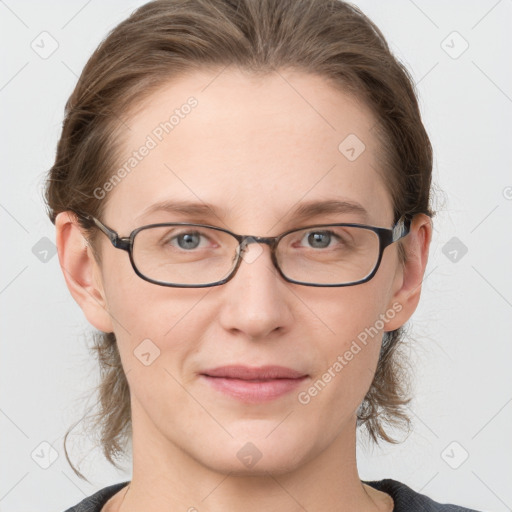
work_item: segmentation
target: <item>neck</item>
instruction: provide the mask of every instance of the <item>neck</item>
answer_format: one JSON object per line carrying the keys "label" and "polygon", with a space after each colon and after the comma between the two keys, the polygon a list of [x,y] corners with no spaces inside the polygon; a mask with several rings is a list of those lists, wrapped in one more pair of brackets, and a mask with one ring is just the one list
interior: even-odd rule
{"label": "neck", "polygon": [[[114,510],[121,512],[175,510],[219,512],[239,511],[256,512],[263,510],[278,510],[282,512],[298,512],[333,511],[340,512],[393,510],[391,497],[365,485],[360,481],[357,470],[355,420],[342,430],[332,443],[317,456],[290,468],[265,468],[264,464],[244,473],[237,468],[230,470],[211,467],[173,444],[157,430],[146,422],[133,422],[133,477],[128,489],[122,490]],[[133,414],[132,418],[142,419],[144,414]],[[143,431],[144,435],[137,435]]]}

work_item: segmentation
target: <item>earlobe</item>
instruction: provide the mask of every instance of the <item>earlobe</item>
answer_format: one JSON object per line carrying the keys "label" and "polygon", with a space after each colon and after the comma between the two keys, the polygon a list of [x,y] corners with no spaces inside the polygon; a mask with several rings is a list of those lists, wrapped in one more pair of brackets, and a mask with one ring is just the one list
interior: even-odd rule
{"label": "earlobe", "polygon": [[73,213],[66,211],[58,214],[55,221],[56,231],[56,239],[59,261],[67,286],[74,299],[81,308],[88,321],[95,327],[104,332],[113,332],[112,321],[107,309],[107,304],[98,265]]}
{"label": "earlobe", "polygon": [[432,223],[430,217],[424,214],[418,214],[412,219],[410,232],[403,240],[404,247],[406,255],[406,260],[402,266],[397,268],[394,285],[394,292],[390,302],[389,307],[400,311],[386,325],[385,331],[396,330],[407,322],[416,309],[421,295],[421,287],[428,259],[429,249],[432,236]]}

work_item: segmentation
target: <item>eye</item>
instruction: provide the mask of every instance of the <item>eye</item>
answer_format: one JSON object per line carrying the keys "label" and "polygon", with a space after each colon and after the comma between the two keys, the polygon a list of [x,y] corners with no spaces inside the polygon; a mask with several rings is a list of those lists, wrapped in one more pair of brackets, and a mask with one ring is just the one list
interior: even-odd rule
{"label": "eye", "polygon": [[[177,234],[173,234],[173,236],[168,236],[163,240],[163,245],[168,245],[182,249],[187,251],[206,247],[207,245],[208,237],[204,234],[198,231],[188,231]],[[200,244],[203,239],[206,242],[202,245]]]}
{"label": "eye", "polygon": [[200,243],[201,236],[197,233],[188,233],[184,234],[179,234],[176,238],[181,249],[193,249],[197,248]]}
{"label": "eye", "polygon": [[329,247],[331,244],[331,242],[337,242],[343,244],[343,240],[331,230],[319,230],[317,231],[309,231],[305,233],[301,240],[301,245],[306,243],[314,249],[323,249]]}

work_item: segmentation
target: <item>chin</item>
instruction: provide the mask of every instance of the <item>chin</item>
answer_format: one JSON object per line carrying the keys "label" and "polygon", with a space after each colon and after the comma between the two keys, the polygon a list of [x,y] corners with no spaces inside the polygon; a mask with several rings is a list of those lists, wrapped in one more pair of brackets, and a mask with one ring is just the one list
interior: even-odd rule
{"label": "chin", "polygon": [[295,470],[309,457],[303,440],[298,437],[294,440],[289,437],[285,440],[283,436],[276,436],[274,440],[268,437],[268,430],[263,437],[245,437],[243,441],[238,437],[210,452],[206,458],[201,454],[197,454],[198,461],[213,471],[236,476],[268,476],[268,473],[281,474]]}
{"label": "chin", "polygon": [[292,456],[280,458],[273,457],[270,459],[264,456],[252,466],[246,466],[237,459],[235,454],[235,458],[231,458],[223,460],[218,459],[205,461],[200,461],[213,472],[232,476],[245,477],[253,476],[255,477],[273,475],[285,474],[295,470],[301,465],[298,463],[294,463],[290,460]]}

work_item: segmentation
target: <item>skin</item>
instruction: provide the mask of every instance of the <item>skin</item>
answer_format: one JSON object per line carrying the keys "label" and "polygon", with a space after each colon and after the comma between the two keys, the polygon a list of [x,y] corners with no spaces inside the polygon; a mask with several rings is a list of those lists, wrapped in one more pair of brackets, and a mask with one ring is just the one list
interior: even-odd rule
{"label": "skin", "polygon": [[[114,248],[105,235],[100,235],[102,263],[97,265],[73,217],[63,211],[56,220],[59,259],[69,290],[92,326],[106,332],[114,331],[131,391],[133,434],[133,476],[128,494],[124,488],[103,507],[107,511],[163,510],[236,511],[392,511],[394,502],[390,496],[361,483],[356,464],[356,412],[373,380],[382,339],[383,329],[306,406],[298,401],[297,393],[310,387],[349,347],[358,334],[396,304],[402,308],[383,328],[394,331],[408,320],[418,305],[432,231],[430,219],[424,215],[415,216],[410,233],[403,241],[409,259],[401,266],[396,243],[386,249],[377,276],[363,285],[335,288],[301,286],[284,281],[271,263],[269,246],[249,245],[254,261],[243,261],[234,279],[221,286],[200,289],[166,288],[141,280],[133,271],[127,254]],[[124,237],[139,225],[168,221],[205,222],[238,233],[272,237],[296,226],[289,213],[300,201],[333,198],[357,201],[368,210],[367,224],[391,228],[394,210],[379,169],[380,144],[371,130],[376,121],[368,108],[315,75],[282,71],[258,78],[230,68],[223,70],[195,72],[161,88],[129,120],[123,146],[128,157],[163,120],[193,94],[199,105],[110,193],[102,221]],[[230,363],[251,365],[280,364],[310,375],[297,391],[261,404],[244,404],[211,388],[198,377],[199,371]],[[143,209],[159,200],[180,198],[227,208],[226,215],[207,218],[183,217],[162,212],[137,220]],[[352,132],[363,141],[367,149],[352,162],[337,149],[341,141]],[[149,367],[142,364],[132,353],[143,340],[150,338],[161,354]],[[244,467],[236,453],[249,441],[263,454],[254,467]],[[322,215],[308,223],[362,222],[360,215]]]}

